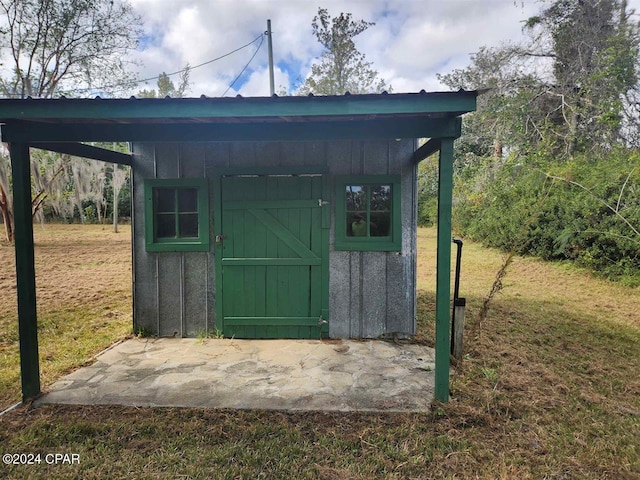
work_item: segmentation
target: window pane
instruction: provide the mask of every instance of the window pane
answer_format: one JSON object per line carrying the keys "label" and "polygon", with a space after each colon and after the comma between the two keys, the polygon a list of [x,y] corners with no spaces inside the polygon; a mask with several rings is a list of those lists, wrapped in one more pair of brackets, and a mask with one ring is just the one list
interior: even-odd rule
{"label": "window pane", "polygon": [[154,191],[155,197],[154,201],[156,212],[161,213],[175,212],[175,189],[169,188],[155,188]]}
{"label": "window pane", "polygon": [[190,213],[188,214],[179,214],[178,220],[179,224],[179,237],[184,238],[194,238],[198,237],[198,213]]}
{"label": "window pane", "polygon": [[347,211],[361,211],[366,209],[366,191],[365,187],[356,185],[346,185],[346,207]]}
{"label": "window pane", "polygon": [[179,188],[178,191],[178,212],[197,212],[197,188]]}
{"label": "window pane", "polygon": [[370,206],[371,211],[387,211],[391,210],[391,185],[372,185],[370,188],[371,201]]}
{"label": "window pane", "polygon": [[156,215],[157,227],[157,238],[176,238],[175,225],[175,214],[172,213],[168,214],[164,214],[160,213]]}
{"label": "window pane", "polygon": [[347,214],[347,236],[356,237],[366,237],[367,233],[366,212],[362,211],[363,212],[356,212]]}
{"label": "window pane", "polygon": [[391,212],[371,212],[370,233],[370,237],[385,237],[390,236],[391,228]]}

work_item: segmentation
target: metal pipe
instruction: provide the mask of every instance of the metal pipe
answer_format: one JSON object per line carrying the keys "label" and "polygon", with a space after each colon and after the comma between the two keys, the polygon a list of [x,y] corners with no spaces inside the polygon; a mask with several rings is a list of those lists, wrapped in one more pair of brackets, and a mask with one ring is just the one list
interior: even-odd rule
{"label": "metal pipe", "polygon": [[[456,320],[455,316],[456,308],[460,302],[459,295],[460,271],[461,265],[461,258],[463,243],[461,239],[452,238],[452,243],[455,243],[457,247],[455,272],[453,301],[451,323],[451,354],[454,350],[455,340],[455,335],[454,335],[456,324]],[[466,303],[466,299],[462,299],[465,303],[462,303],[463,306]]]}
{"label": "metal pipe", "polygon": [[454,238],[451,241],[457,245],[456,264],[455,274],[454,293],[454,302],[459,296],[459,288],[460,272],[461,256],[463,244],[463,240]]}

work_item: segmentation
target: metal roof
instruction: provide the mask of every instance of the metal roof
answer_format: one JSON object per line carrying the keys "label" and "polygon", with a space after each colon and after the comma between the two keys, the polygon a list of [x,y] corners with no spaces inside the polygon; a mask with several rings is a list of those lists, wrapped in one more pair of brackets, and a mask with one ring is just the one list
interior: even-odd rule
{"label": "metal roof", "polygon": [[278,140],[385,137],[390,138],[453,136],[446,126],[451,124],[452,119],[475,109],[477,92],[423,92],[415,93],[288,97],[179,98],[79,99],[0,99],[0,119],[3,141],[169,141]]}

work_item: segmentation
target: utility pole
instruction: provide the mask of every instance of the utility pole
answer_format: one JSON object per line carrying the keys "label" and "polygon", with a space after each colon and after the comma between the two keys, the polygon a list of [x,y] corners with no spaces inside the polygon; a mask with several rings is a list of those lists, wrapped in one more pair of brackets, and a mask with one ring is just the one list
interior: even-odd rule
{"label": "utility pole", "polygon": [[270,89],[270,96],[273,96],[275,94],[274,75],[273,55],[272,42],[271,20],[269,18],[267,21],[267,30],[265,33],[268,38],[268,53],[269,67]]}

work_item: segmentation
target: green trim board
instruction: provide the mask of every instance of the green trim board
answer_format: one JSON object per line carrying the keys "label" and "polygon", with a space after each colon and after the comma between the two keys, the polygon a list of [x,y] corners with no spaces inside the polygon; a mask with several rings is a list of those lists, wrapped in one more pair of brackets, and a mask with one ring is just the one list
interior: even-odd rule
{"label": "green trim board", "polygon": [[79,157],[114,163],[127,166],[131,166],[132,162],[132,155],[119,152],[100,147],[78,143],[52,142],[46,143],[32,143],[30,147]]}
{"label": "green trim board", "polygon": [[[146,250],[150,252],[209,251],[209,214],[208,181],[204,178],[186,178],[166,179],[144,179],[144,186],[145,242]],[[195,209],[191,206],[192,210],[180,212],[179,199],[181,192],[186,190],[195,190]],[[167,192],[171,195],[176,195],[167,211],[159,211],[158,196],[159,191]],[[174,222],[173,236],[159,234],[161,216],[166,217],[169,222]],[[186,217],[184,229],[189,229],[189,234],[181,234],[181,224]],[[197,233],[192,235],[193,225],[195,219]]]}
{"label": "green trim board", "polygon": [[306,326],[317,327],[319,319],[318,317],[299,317],[295,316],[285,317],[266,317],[227,317],[225,320],[227,327],[231,325],[255,325],[259,323],[272,322],[266,324],[273,327],[276,323],[279,326],[290,326],[294,327],[299,325]]}
{"label": "green trim board", "polygon": [[[336,177],[335,182],[336,193],[335,220],[335,237],[334,248],[338,250],[361,251],[400,251],[402,243],[401,212],[401,179],[399,175],[349,175]],[[389,198],[384,198],[384,203],[392,203],[384,210],[373,210],[374,196],[374,190],[381,187],[390,187]],[[364,203],[358,207],[349,206],[348,192],[349,188],[361,188],[359,196],[364,197]],[[372,233],[376,215],[380,218],[388,217],[389,226],[382,232]],[[349,231],[350,223],[352,229],[355,228],[351,222],[355,215],[360,215],[364,224],[362,230],[357,232]]]}
{"label": "green trim board", "polygon": [[306,257],[302,258],[275,258],[277,259],[269,258],[223,258],[221,262],[224,265],[263,266],[270,265],[293,266],[301,266],[306,265],[313,266],[317,265],[318,266],[322,265],[321,258],[311,258]]}
{"label": "green trim board", "polygon": [[436,316],[435,339],[435,397],[438,401],[447,402],[449,398],[449,376],[450,329],[451,259],[452,217],[453,170],[454,152],[453,139],[447,138],[442,140],[439,158],[438,199],[437,254],[436,279]]}
{"label": "green trim board", "polygon": [[[265,201],[260,202],[261,209],[269,209],[280,208],[284,206],[287,208],[311,208],[318,205],[318,200],[289,200],[285,206],[279,201],[269,201],[265,200]],[[225,210],[240,209],[242,210],[254,207],[256,202],[236,201],[230,201],[225,203]]]}
{"label": "green trim board", "polygon": [[415,151],[412,157],[413,162],[417,164],[418,163],[432,155],[434,153],[440,150],[441,146],[441,138],[432,138],[429,140]]}

